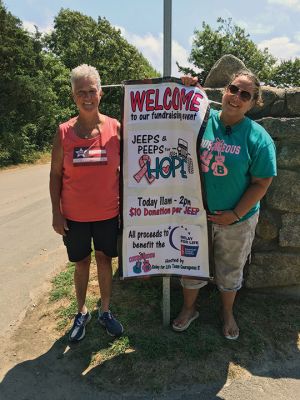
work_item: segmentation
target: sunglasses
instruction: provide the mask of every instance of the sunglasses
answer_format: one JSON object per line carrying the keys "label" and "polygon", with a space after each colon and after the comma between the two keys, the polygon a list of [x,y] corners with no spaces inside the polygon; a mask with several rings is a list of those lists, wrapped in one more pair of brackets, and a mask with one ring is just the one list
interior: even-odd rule
{"label": "sunglasses", "polygon": [[238,87],[236,85],[230,84],[227,88],[231,94],[235,95],[239,93],[239,97],[240,97],[242,101],[246,102],[251,100],[252,99],[252,95],[248,91],[242,90]]}

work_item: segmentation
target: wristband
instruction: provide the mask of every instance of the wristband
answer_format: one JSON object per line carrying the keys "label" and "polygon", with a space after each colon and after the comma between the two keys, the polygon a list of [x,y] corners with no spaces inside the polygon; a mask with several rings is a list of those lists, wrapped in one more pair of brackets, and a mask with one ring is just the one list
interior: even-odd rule
{"label": "wristband", "polygon": [[239,222],[241,219],[241,218],[234,209],[233,211],[232,209],[232,211],[236,217]]}

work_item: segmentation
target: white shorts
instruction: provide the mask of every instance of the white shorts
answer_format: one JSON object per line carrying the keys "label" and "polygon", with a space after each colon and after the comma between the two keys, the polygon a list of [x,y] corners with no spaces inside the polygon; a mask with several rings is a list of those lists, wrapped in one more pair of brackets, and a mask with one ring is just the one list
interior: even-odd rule
{"label": "white shorts", "polygon": [[[258,221],[259,211],[246,220],[232,225],[222,225],[212,224],[212,249],[214,265],[215,281],[220,291],[236,291],[241,288],[243,279],[243,269],[251,250],[252,243],[255,235],[255,229]],[[184,288],[193,289],[198,289],[204,286],[208,282],[185,277],[181,277],[181,283]]]}

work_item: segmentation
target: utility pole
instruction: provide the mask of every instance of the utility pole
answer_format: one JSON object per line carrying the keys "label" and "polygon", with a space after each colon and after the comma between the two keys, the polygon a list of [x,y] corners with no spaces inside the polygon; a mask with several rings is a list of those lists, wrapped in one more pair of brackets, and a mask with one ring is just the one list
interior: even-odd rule
{"label": "utility pole", "polygon": [[[171,76],[172,42],[172,0],[164,0],[164,32],[163,37],[164,41],[163,50],[163,76]],[[170,322],[170,276],[166,277],[163,277],[163,326],[169,326]]]}

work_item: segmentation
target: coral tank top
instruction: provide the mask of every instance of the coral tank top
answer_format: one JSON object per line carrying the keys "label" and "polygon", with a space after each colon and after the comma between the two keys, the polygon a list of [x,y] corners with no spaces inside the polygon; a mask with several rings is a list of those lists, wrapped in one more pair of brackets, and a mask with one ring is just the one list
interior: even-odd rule
{"label": "coral tank top", "polygon": [[101,128],[101,132],[98,136],[87,139],[81,138],[77,136],[71,123],[74,119],[69,120],[59,126],[60,137],[63,148],[63,174],[61,198],[61,210],[65,218],[75,221],[82,222],[98,221],[112,218],[118,215],[119,211],[119,176],[120,154],[120,145],[117,133],[117,121],[105,115],[105,119]]}

